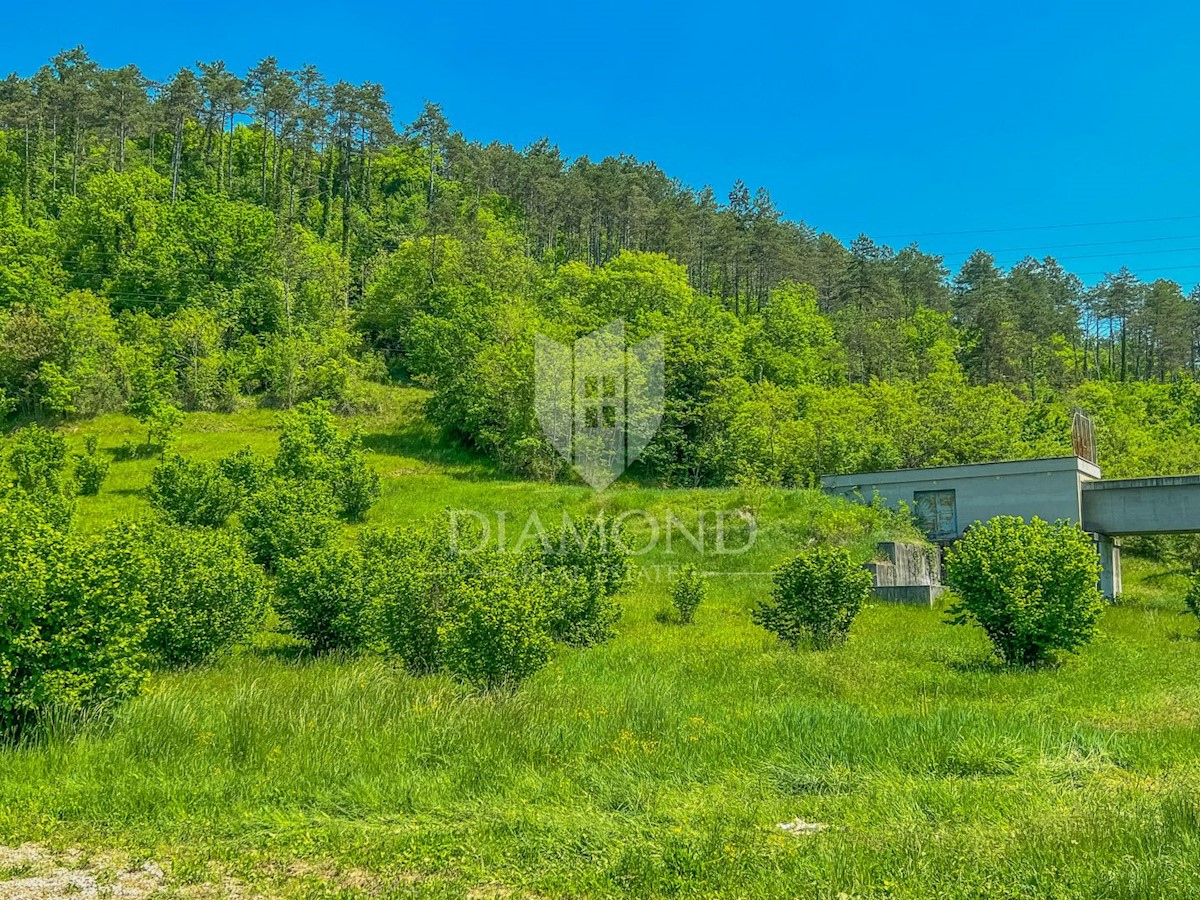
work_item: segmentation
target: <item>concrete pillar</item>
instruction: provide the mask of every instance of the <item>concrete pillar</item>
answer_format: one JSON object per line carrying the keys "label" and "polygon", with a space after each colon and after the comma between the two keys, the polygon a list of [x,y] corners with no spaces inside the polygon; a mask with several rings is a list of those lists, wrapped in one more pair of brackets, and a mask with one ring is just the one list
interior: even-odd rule
{"label": "concrete pillar", "polygon": [[1096,541],[1102,569],[1100,587],[1103,594],[1111,599],[1121,593],[1122,589],[1120,546],[1119,538],[1115,538],[1104,534],[1096,534]]}

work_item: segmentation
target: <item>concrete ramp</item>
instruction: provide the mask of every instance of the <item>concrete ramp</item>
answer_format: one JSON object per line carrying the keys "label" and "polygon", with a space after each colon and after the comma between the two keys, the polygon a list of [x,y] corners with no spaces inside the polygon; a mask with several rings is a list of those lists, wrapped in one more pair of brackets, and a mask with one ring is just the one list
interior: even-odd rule
{"label": "concrete ramp", "polygon": [[1116,536],[1126,535],[1200,532],[1200,475],[1127,479],[1103,479],[1085,482],[1081,485],[1082,525],[1086,531]]}

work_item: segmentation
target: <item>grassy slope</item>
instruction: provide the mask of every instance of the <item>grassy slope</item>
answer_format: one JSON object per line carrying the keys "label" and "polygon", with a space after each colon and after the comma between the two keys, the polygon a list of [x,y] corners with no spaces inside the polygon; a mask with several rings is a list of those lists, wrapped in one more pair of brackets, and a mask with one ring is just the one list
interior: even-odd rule
{"label": "grassy slope", "polygon": [[[940,611],[872,606],[858,619],[849,645],[827,653],[788,652],[749,622],[748,609],[767,581],[731,572],[764,569],[812,538],[849,540],[861,552],[872,542],[869,514],[805,493],[613,489],[598,498],[587,488],[522,484],[502,478],[467,456],[444,450],[412,410],[420,395],[398,391],[392,411],[361,424],[387,486],[372,521],[400,522],[453,506],[508,510],[512,522],[537,508],[549,522],[565,507],[578,514],[646,508],[687,518],[698,509],[756,507],[763,528],[753,553],[719,560],[712,598],[689,629],[658,621],[668,590],[654,569],[628,593],[620,638],[600,648],[564,652],[512,697],[470,698],[444,679],[411,679],[378,660],[304,662],[265,650],[246,652],[213,669],[157,676],[146,696],[85,727],[0,756],[0,839],[126,846],[176,860],[175,878],[202,880],[227,871],[266,889],[314,895],[363,890],[408,896],[460,896],[469,888],[493,884],[546,895],[811,896],[1158,896],[1200,894],[1200,647],[1171,580],[1133,565],[1133,603],[1107,612],[1100,640],[1058,670],[1006,672],[991,665],[979,634],[943,624]],[[190,416],[179,449],[216,456],[246,445],[269,451],[275,414],[256,410],[234,416]],[[82,522],[92,529],[141,505],[152,462],[116,462],[101,497],[81,501]],[[112,448],[134,434],[129,420],[114,416],[85,426]],[[817,834],[793,837],[775,826],[796,817],[833,826]],[[649,567],[689,560],[660,553],[641,558]],[[317,868],[288,867],[300,857],[327,861]]]}

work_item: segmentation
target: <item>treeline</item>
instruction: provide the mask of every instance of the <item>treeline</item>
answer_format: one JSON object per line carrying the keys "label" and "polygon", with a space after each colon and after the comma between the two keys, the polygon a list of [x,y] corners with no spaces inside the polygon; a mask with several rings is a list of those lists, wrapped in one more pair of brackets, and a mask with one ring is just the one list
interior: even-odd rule
{"label": "treeline", "polygon": [[[672,356],[666,425],[643,464],[653,478],[703,483],[739,477],[797,482],[836,468],[969,460],[1065,449],[1067,404],[1088,401],[1098,416],[1108,404],[1097,382],[1155,382],[1187,393],[1200,356],[1200,295],[1163,279],[1146,286],[1124,269],[1089,288],[1052,258],[1028,258],[1005,272],[981,249],[956,273],[915,245],[896,250],[861,236],[849,245],[781,216],[765,189],[695,190],[630,157],[567,160],[546,140],[522,150],[464,139],[431,103],[410,124],[398,123],[379,84],[328,83],[314,68],[286,71],[271,57],[239,75],[218,61],[184,69],[156,84],[133,66],[105,70],[78,47],[61,53],[31,77],[10,76],[0,84],[0,411],[35,417],[77,417],[107,410],[226,409],[251,395],[282,406],[323,397],[346,411],[372,405],[372,381],[411,377],[436,389],[433,414],[464,439],[520,471],[550,474],[559,469],[531,421],[531,341],[539,328],[567,340],[621,315],[638,331],[664,330]],[[1115,403],[1151,406],[1162,388],[1119,389]],[[1159,430],[1158,420],[1117,417]]]}

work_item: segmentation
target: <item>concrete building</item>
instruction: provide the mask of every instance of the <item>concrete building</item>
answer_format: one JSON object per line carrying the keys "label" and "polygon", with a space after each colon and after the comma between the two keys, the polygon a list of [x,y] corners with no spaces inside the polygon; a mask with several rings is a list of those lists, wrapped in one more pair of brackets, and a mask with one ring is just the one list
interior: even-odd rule
{"label": "concrete building", "polygon": [[1094,535],[1102,565],[1101,588],[1109,598],[1121,592],[1120,535],[1200,531],[1200,476],[1104,480],[1098,465],[1074,456],[1068,457],[825,476],[821,480],[826,491],[869,503],[876,497],[894,509],[904,502],[933,541],[945,544],[961,537],[965,528],[1001,515],[1036,516],[1050,522],[1066,518]]}

